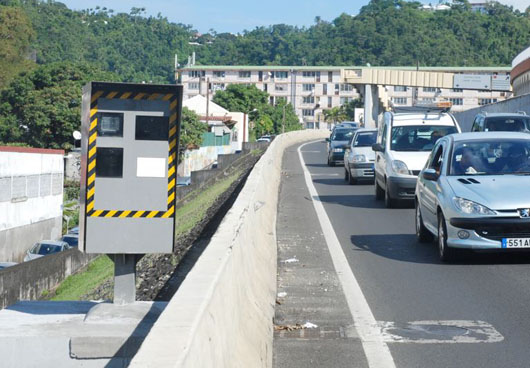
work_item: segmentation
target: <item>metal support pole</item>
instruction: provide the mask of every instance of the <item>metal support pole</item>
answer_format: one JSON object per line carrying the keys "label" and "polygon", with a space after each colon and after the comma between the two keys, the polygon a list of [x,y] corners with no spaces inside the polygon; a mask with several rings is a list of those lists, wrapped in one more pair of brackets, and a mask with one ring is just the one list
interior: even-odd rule
{"label": "metal support pole", "polygon": [[114,304],[121,305],[134,303],[136,300],[136,265],[138,258],[136,254],[117,254],[110,256],[114,262],[115,269],[114,276]]}

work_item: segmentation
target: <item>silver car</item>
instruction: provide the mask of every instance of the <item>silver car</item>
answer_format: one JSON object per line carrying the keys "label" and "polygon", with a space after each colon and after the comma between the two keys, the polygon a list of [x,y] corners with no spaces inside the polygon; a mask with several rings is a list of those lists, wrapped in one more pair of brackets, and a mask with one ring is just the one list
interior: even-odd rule
{"label": "silver car", "polygon": [[369,129],[361,128],[356,131],[345,151],[344,157],[345,179],[350,184],[356,184],[359,179],[367,179],[373,181],[374,177],[374,171],[375,153],[372,149],[372,145],[376,143],[377,133],[377,129]]}
{"label": "silver car", "polygon": [[66,242],[62,241],[46,240],[37,243],[29,250],[28,250],[24,259],[25,262],[42,257],[47,255],[61,252],[71,248]]}
{"label": "silver car", "polygon": [[527,133],[503,132],[481,132],[473,133],[454,134],[441,138],[434,147],[424,169],[420,173],[415,191],[416,225],[416,234],[420,242],[429,241],[436,237],[441,261],[451,261],[457,258],[461,249],[509,251],[511,249],[530,249],[530,198],[529,194],[530,180],[530,137]]}

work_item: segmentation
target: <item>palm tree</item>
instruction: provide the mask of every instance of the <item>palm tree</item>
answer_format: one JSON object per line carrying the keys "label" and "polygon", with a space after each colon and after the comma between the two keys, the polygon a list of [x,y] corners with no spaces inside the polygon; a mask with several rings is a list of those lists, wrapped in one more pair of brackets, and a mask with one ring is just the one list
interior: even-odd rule
{"label": "palm tree", "polygon": [[324,110],[324,120],[329,123],[339,123],[345,120],[346,120],[346,115],[343,110],[343,109],[337,106],[330,109]]}

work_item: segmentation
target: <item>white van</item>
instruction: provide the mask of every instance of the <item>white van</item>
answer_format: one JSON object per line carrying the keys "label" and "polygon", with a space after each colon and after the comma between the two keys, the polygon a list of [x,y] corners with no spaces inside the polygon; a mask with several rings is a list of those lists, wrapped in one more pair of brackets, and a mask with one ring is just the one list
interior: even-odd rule
{"label": "white van", "polygon": [[420,171],[424,166],[435,142],[441,137],[449,134],[461,132],[455,117],[443,110],[426,109],[422,112],[411,107],[409,112],[385,112],[379,122],[377,140],[372,147],[376,154],[375,165],[375,197],[379,200],[384,198],[386,207],[393,208],[398,200],[413,200],[414,196],[417,178]]}

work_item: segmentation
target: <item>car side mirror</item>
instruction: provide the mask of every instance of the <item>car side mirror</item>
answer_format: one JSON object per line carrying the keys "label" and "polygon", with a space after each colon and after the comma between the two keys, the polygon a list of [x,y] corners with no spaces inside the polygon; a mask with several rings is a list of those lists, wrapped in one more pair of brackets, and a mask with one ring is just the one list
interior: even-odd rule
{"label": "car side mirror", "polygon": [[325,138],[326,143],[327,142],[330,142],[330,138],[328,137],[329,138]]}
{"label": "car side mirror", "polygon": [[383,147],[380,143],[376,143],[372,145],[372,150],[378,152],[384,152],[384,148]]}
{"label": "car side mirror", "polygon": [[435,169],[427,169],[423,171],[422,175],[424,179],[431,181],[437,181],[439,177],[439,175],[436,171]]}

